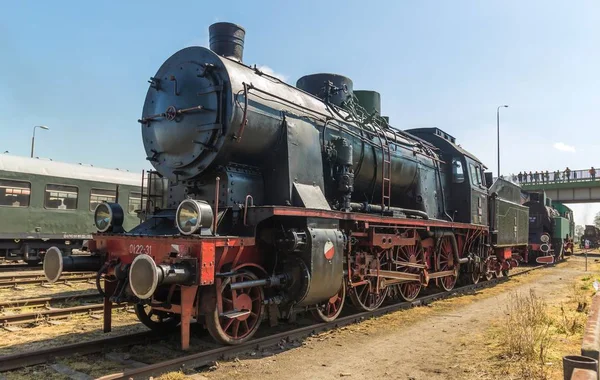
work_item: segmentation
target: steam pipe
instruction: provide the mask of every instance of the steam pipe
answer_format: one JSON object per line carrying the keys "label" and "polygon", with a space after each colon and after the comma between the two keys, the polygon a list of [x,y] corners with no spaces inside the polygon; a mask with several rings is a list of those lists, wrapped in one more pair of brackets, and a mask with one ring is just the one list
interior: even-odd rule
{"label": "steam pipe", "polygon": [[[364,203],[351,202],[350,205],[352,210],[355,211],[371,213],[381,213],[383,208],[379,205]],[[400,212],[412,216],[417,216],[426,220],[430,218],[429,217],[426,212],[420,210],[416,210],[396,207],[386,207],[386,210]]]}

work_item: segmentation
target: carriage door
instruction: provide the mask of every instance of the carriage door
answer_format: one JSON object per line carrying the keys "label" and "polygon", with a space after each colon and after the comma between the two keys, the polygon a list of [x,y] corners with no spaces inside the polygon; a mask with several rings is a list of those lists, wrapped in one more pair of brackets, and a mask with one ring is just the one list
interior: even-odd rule
{"label": "carriage door", "polygon": [[488,220],[487,189],[481,164],[468,158],[466,158],[468,169],[471,188],[471,220],[473,224],[488,225]]}

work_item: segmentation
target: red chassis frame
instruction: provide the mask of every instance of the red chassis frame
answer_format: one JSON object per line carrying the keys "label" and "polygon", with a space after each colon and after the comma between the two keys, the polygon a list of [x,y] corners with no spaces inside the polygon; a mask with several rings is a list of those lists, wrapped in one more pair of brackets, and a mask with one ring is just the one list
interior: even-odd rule
{"label": "red chassis frame", "polygon": [[[119,261],[123,264],[130,264],[136,256],[143,253],[151,256],[157,264],[174,263],[182,259],[197,259],[196,282],[192,285],[171,285],[171,293],[179,286],[181,293],[181,305],[173,305],[168,309],[153,305],[153,309],[162,310],[181,315],[181,338],[182,350],[189,347],[190,322],[192,317],[197,317],[205,312],[207,303],[217,301],[217,306],[221,312],[220,292],[197,291],[201,289],[220,289],[221,280],[217,275],[225,266],[230,273],[244,267],[251,267],[255,271],[266,273],[264,267],[266,256],[257,250],[255,237],[223,236],[144,236],[113,234],[95,234],[90,245],[90,251],[107,254],[107,262]],[[411,244],[412,240],[394,235],[393,231],[429,231],[433,228],[453,232],[456,238],[459,257],[463,257],[477,239],[489,234],[488,226],[449,222],[441,220],[403,219],[372,214],[350,213],[294,207],[266,206],[248,207],[244,216],[248,225],[257,225],[262,221],[272,217],[298,217],[340,220],[340,229],[358,240],[360,245],[388,249],[396,245]],[[111,317],[112,303],[110,299],[115,290],[115,283],[105,281],[104,315],[104,332],[111,332]],[[494,253],[503,270],[513,266],[509,261],[511,254],[504,248]],[[431,242],[424,242],[424,249],[431,249]],[[432,273],[431,278],[440,278],[440,274]],[[349,254],[351,247],[349,243],[345,254]],[[426,285],[430,278],[425,278],[422,282]]]}

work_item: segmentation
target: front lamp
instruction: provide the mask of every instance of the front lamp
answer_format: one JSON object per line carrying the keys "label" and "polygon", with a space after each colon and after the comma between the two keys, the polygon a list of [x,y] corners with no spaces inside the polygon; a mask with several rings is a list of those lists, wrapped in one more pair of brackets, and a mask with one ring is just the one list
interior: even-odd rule
{"label": "front lamp", "polygon": [[94,211],[94,222],[99,232],[119,231],[122,230],[122,226],[124,218],[123,208],[117,203],[110,203],[104,202],[99,204]]}
{"label": "front lamp", "polygon": [[180,232],[185,235],[190,235],[203,232],[203,230],[206,232],[210,231],[214,219],[214,215],[211,207],[207,202],[188,199],[181,202],[176,213],[176,225]]}

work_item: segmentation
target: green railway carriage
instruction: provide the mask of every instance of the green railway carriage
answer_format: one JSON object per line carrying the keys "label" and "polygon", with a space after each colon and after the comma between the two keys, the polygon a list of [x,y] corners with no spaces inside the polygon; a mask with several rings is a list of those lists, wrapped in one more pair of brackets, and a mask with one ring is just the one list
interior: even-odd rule
{"label": "green railway carriage", "polygon": [[38,263],[47,248],[55,245],[68,254],[71,250],[83,248],[85,240],[91,239],[91,233],[97,230],[93,224],[93,213],[97,205],[103,201],[120,203],[125,211],[124,228],[132,228],[139,223],[138,212],[142,209],[141,175],[120,170],[115,170],[2,154],[0,158],[0,256],[13,260],[21,259],[33,264]]}

